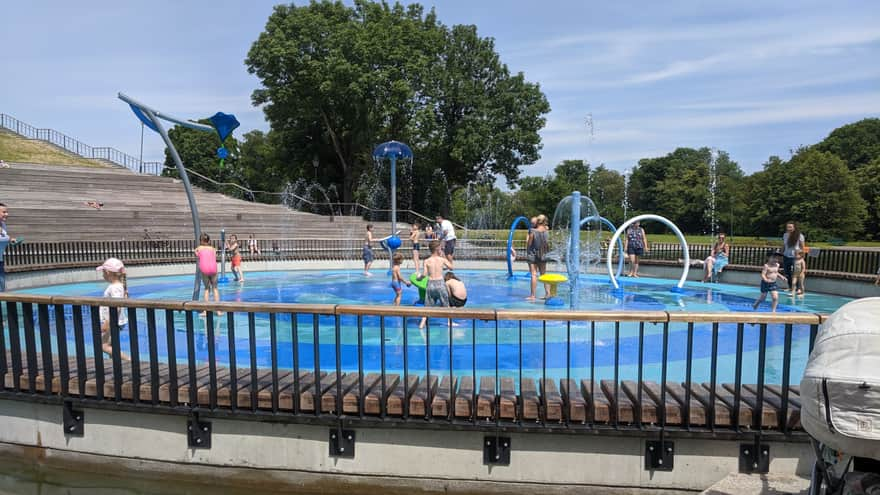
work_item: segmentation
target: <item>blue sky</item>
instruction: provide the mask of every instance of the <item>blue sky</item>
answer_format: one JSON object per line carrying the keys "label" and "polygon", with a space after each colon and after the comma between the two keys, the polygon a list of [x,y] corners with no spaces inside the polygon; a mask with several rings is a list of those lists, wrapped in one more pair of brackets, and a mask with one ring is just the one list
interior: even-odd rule
{"label": "blue sky", "polygon": [[[750,2],[638,2],[486,0],[440,0],[420,3],[435,7],[443,24],[477,24],[480,36],[494,38],[501,58],[513,72],[523,71],[528,80],[540,84],[552,107],[543,134],[542,160],[524,169],[526,175],[543,175],[565,158],[584,158],[623,171],[643,157],[660,156],[680,146],[709,146],[728,151],[747,173],[758,170],[770,155],[788,156],[790,149],[819,141],[839,125],[880,115],[880,2]],[[237,135],[254,128],[267,129],[261,110],[250,105],[250,94],[259,84],[242,63],[249,48],[263,28],[275,1],[119,1],[57,2],[5,2],[0,30],[0,111],[36,126],[53,128],[94,146],[112,146],[137,157],[140,144],[140,124],[115,94],[120,91],[164,111],[186,118],[206,117],[219,110],[236,114],[242,123]],[[157,134],[146,134],[144,160],[163,160],[163,146]]]}

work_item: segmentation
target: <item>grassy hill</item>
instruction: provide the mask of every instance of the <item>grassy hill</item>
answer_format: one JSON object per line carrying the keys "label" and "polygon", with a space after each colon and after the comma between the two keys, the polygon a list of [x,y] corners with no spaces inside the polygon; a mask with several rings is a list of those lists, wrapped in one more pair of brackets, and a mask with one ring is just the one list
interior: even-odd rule
{"label": "grassy hill", "polygon": [[0,130],[0,159],[10,162],[18,162],[57,165],[75,165],[91,167],[107,167],[107,165],[95,160],[86,159],[65,151],[51,144],[42,141],[26,139],[10,132]]}

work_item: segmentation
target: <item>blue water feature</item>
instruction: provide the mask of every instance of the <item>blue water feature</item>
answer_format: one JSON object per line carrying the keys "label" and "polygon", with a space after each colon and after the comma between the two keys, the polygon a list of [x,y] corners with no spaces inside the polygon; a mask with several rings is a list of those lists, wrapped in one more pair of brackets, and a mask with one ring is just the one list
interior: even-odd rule
{"label": "blue water feature", "polygon": [[[317,361],[322,370],[357,371],[361,360],[365,372],[379,371],[384,355],[386,372],[402,373],[406,354],[408,372],[424,374],[429,367],[432,374],[478,375],[494,375],[497,361],[499,375],[518,378],[520,366],[524,376],[535,378],[590,378],[591,366],[596,379],[614,378],[617,361],[617,379],[638,379],[639,354],[642,358],[643,378],[660,380],[664,330],[662,324],[623,322],[618,326],[611,322],[497,321],[430,319],[427,331],[418,329],[419,318],[363,316],[359,333],[356,316],[341,316],[337,335],[336,318],[327,315],[277,314],[275,320],[276,354],[279,368],[292,369],[295,349],[299,369],[313,370]],[[580,276],[579,310],[748,311],[759,292],[757,287],[692,283],[672,293],[673,281],[647,278],[622,280],[622,291],[615,291],[604,276]],[[222,301],[390,305],[395,294],[386,280],[367,278],[354,271],[249,272],[246,284],[220,287]],[[529,292],[528,279],[508,279],[506,271],[455,271],[468,287],[468,307],[545,311],[551,319],[554,308],[524,300]],[[249,366],[251,356],[248,319],[245,314],[235,314],[232,327],[226,316],[214,317],[212,329],[207,328],[207,318],[195,316],[193,336],[196,361],[205,362],[212,342],[218,363],[228,364],[234,355],[238,367]],[[129,278],[129,291],[132,298],[188,301],[190,276]],[[186,314],[173,311],[173,326],[167,326],[163,310],[156,313],[157,353],[162,361],[169,359],[169,340],[174,344],[174,355],[180,363],[187,361]],[[671,323],[668,330],[668,380],[685,380],[688,325]],[[712,324],[694,324],[692,375],[694,381],[708,381],[711,367]],[[797,299],[781,296],[779,312],[830,313],[850,300],[842,297],[813,294]],[[736,324],[721,324],[718,328],[718,382],[733,381],[737,334]],[[766,383],[779,383],[782,376],[784,325],[767,325]],[[253,331],[257,366],[270,367],[272,344],[269,314],[255,314]],[[745,325],[743,343],[743,382],[756,381],[760,326]],[[28,289],[20,293],[51,295],[102,296],[105,282],[92,282]],[[809,326],[793,325],[791,380],[799,381],[808,355]],[[134,322],[142,361],[147,359],[149,346],[146,310],[138,310]],[[72,309],[64,308],[69,352],[74,353]],[[88,308],[84,308],[86,352],[91,356],[93,348]],[[131,328],[120,333],[121,349],[131,352]],[[404,289],[403,304],[412,304],[419,298],[416,289]],[[51,347],[57,349],[55,313],[50,310]],[[571,284],[561,284],[560,293],[570,291]],[[770,311],[768,302],[759,310]],[[24,325],[19,323],[23,341]]]}

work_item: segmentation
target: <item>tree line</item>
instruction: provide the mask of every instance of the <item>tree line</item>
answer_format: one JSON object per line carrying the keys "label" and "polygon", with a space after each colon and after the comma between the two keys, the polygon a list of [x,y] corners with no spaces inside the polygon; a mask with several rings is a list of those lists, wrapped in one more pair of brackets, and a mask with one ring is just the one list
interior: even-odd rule
{"label": "tree line", "polygon": [[[787,160],[771,156],[761,171],[747,176],[723,150],[680,148],[662,157],[640,159],[626,182],[620,172],[578,160],[564,160],[546,177],[522,177],[523,169],[537,161],[542,146],[539,133],[551,108],[538,83],[528,82],[522,73],[511,73],[496,51],[492,39],[478,36],[476,25],[442,25],[435,12],[420,5],[355,0],[350,7],[338,1],[317,0],[303,6],[277,5],[244,62],[261,83],[251,96],[254,104],[262,107],[271,130],[251,131],[224,143],[230,154],[221,168],[214,152],[220,144],[216,136],[179,127],[169,132],[188,168],[219,181],[236,182],[250,189],[280,192],[286,184],[306,179],[338,192],[331,200],[387,208],[388,168],[372,161],[371,150],[379,143],[393,139],[408,143],[415,152],[415,162],[398,170],[398,207],[448,216],[473,227],[504,228],[516,215],[552,214],[558,201],[575,189],[591,197],[602,214],[617,225],[624,220],[624,190],[627,196],[626,216],[649,212],[665,216],[690,233],[709,233],[713,228],[709,205],[710,162],[715,169],[715,217],[718,227],[736,235],[776,236],[789,218],[800,222],[810,238],[876,238],[878,230],[880,175],[880,119],[867,119],[835,130],[821,143],[795,150]],[[496,186],[496,179],[506,182],[506,191]]]}

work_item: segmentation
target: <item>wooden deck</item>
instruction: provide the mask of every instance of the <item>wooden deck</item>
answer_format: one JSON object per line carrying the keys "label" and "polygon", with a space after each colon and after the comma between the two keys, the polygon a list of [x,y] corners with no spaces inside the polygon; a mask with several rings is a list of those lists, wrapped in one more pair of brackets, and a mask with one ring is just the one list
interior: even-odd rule
{"label": "wooden deck", "polygon": [[[306,414],[337,414],[338,403],[346,415],[385,415],[484,421],[510,421],[587,424],[656,425],[661,423],[663,413],[667,425],[705,427],[710,425],[710,383],[691,383],[689,408],[685,408],[686,384],[666,381],[664,398],[659,382],[647,381],[642,383],[640,408],[638,382],[625,380],[616,386],[610,379],[592,383],[587,379],[539,380],[523,378],[521,395],[516,394],[515,379],[503,376],[497,384],[494,377],[482,376],[476,384],[472,376],[457,377],[454,384],[449,376],[408,375],[406,387],[400,374],[386,374],[384,385],[379,373],[351,373],[321,372],[317,380],[314,371],[300,370],[298,381],[291,370],[278,370],[276,386],[270,369],[258,368],[254,375],[249,368],[216,368],[216,393],[212,394],[209,364],[198,364],[193,377],[185,363],[172,370],[163,362],[153,371],[148,361],[140,364],[139,383],[135,383],[130,362],[123,362],[118,394],[111,359],[104,358],[103,386],[99,391],[94,358],[86,359],[84,382],[80,383],[78,364],[74,357],[68,363],[69,381],[62,384],[59,361],[53,361],[51,373],[45,373],[43,358],[37,354],[34,380],[32,385],[26,357],[22,352],[22,370],[18,387],[14,383],[11,354],[7,352],[3,385],[6,391],[33,391],[39,394],[66,394],[72,397],[102,398],[109,401],[132,401],[252,410],[270,410]],[[760,423],[763,429],[779,429],[781,425],[782,391],[780,385],[766,385],[763,393]],[[735,384],[716,384],[714,426],[722,428],[734,426]],[[740,388],[739,425],[745,428],[755,427],[758,410],[756,385],[746,384]],[[791,386],[786,424],[788,429],[801,429],[799,387]]]}

